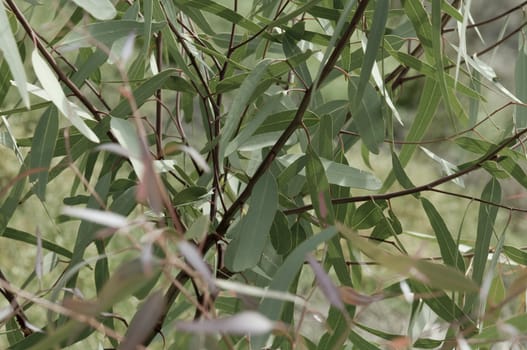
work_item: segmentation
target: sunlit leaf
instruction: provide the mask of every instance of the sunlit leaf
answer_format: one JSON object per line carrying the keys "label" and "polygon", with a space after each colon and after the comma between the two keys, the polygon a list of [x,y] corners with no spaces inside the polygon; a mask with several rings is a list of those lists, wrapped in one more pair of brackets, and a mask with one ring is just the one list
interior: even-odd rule
{"label": "sunlit leaf", "polygon": [[255,335],[264,334],[271,331],[274,327],[274,324],[267,318],[259,313],[252,311],[245,311],[229,317],[212,320],[205,320],[194,322],[185,322],[181,321],[176,323],[176,329],[188,332],[195,332],[201,334],[213,334],[222,333],[244,335]]}
{"label": "sunlit leaf", "polygon": [[106,20],[113,19],[117,14],[116,10],[112,4],[109,0],[71,0],[81,7],[87,12],[97,19],[102,20]]}
{"label": "sunlit leaf", "polygon": [[33,68],[43,88],[48,95],[51,101],[58,109],[86,138],[95,143],[99,143],[99,139],[95,133],[89,128],[81,118],[77,109],[72,108],[64,93],[60,84],[52,71],[44,60],[35,48],[32,53],[32,60]]}
{"label": "sunlit leaf", "polygon": [[4,3],[0,2],[0,50],[9,67],[11,73],[17,84],[18,90],[27,109],[30,105],[29,97],[26,86],[26,82],[27,80],[24,68],[16,42],[11,29],[10,24],[5,11]]}

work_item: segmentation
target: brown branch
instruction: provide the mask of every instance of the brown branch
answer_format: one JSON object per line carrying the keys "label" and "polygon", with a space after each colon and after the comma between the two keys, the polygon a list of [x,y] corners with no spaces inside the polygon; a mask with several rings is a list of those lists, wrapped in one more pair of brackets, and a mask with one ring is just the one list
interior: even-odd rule
{"label": "brown branch", "polygon": [[[225,213],[222,220],[217,227],[215,233],[209,234],[201,247],[201,253],[204,254],[212,247],[216,244],[217,240],[221,239],[227,231],[234,216],[250,196],[257,182],[269,168],[279,152],[296,129],[301,123],[304,115],[309,105],[313,91],[318,87],[327,76],[336,62],[347,42],[355,30],[368,4],[369,0],[362,0],[358,5],[354,15],[348,27],[343,35],[338,42],[330,57],[324,67],[317,86],[312,85],[306,90],[303,98],[299,106],[294,118],[271,149],[258,168],[253,176],[248,183],[245,189]],[[155,331],[150,334],[147,340],[143,342],[145,346],[149,344],[157,332],[161,328],[169,309],[174,302],[180,291],[176,285],[172,284],[167,291],[165,296],[166,306],[162,316],[160,317]],[[176,279],[181,285],[187,282],[190,277],[186,272],[182,271],[177,275]]]}
{"label": "brown branch", "polygon": [[[27,337],[33,333],[32,329],[28,325],[29,323],[25,314],[22,308],[18,303],[14,294],[9,289],[5,288],[0,288],[0,293],[4,296],[11,306],[17,322],[24,337]],[[8,286],[10,285],[7,279],[0,269],[0,279],[4,284]]]}
{"label": "brown branch", "polygon": [[[342,204],[371,201],[369,200],[385,200],[414,194],[427,191],[434,191],[438,192],[435,187],[470,173],[481,168],[482,164],[487,161],[496,159],[499,152],[507,147],[512,142],[520,138],[522,135],[527,134],[527,129],[524,129],[503,141],[492,151],[478,160],[473,164],[462,170],[450,175],[438,179],[423,185],[408,189],[389,193],[359,196],[333,199],[332,203],[337,205]],[[307,205],[302,207],[286,210],[283,213],[287,215],[299,214],[313,209],[313,205]],[[503,208],[516,211],[523,211],[522,209],[503,206]],[[499,204],[488,202],[488,204],[499,206]],[[445,190],[444,194],[449,194]],[[458,196],[464,198],[462,194]],[[473,199],[472,197],[468,197],[469,199]],[[481,200],[474,199],[474,200],[481,201]]]}

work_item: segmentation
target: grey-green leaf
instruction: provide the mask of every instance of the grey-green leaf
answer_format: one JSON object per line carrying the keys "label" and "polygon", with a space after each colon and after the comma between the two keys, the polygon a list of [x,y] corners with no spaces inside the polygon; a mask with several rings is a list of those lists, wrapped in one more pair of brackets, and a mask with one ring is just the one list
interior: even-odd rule
{"label": "grey-green leaf", "polygon": [[225,263],[231,271],[240,271],[254,267],[260,259],[265,246],[266,241],[269,239],[270,229],[278,207],[278,189],[275,178],[268,172],[258,181],[254,189],[249,203],[249,207],[247,215],[242,220],[237,228],[237,235],[233,239],[227,248],[225,254]]}

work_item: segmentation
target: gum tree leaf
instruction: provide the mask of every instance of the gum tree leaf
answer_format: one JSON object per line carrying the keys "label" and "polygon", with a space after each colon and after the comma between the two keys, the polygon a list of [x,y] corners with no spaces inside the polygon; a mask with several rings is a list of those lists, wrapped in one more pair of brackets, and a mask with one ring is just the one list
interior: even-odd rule
{"label": "gum tree leaf", "polygon": [[40,200],[44,201],[45,199],[46,188],[48,181],[49,169],[53,155],[59,131],[58,113],[56,107],[51,107],[44,112],[40,118],[36,128],[32,142],[32,150],[30,160],[30,168],[42,168],[47,169],[36,174],[30,175],[30,181],[36,181],[35,189],[36,193]]}
{"label": "gum tree leaf", "polygon": [[225,254],[225,263],[231,271],[240,271],[254,267],[258,262],[265,247],[265,243],[269,238],[271,226],[276,212],[278,208],[278,188],[275,180],[271,173],[268,172],[258,181],[253,191],[249,204],[248,212],[242,219],[237,228],[237,234],[233,239],[227,248]]}
{"label": "gum tree leaf", "polygon": [[[381,106],[381,100],[373,87],[369,83],[365,86],[361,99],[356,102],[350,103],[350,111],[351,113],[363,142],[373,154],[379,154],[379,146],[384,140],[385,134],[385,130],[383,114]],[[360,82],[358,77],[351,77],[348,82],[348,95],[350,101],[355,101],[355,96],[357,96]]]}
{"label": "gum tree leaf", "polygon": [[457,247],[457,246],[440,213],[436,210],[432,203],[425,198],[421,198],[422,205],[428,217],[436,236],[438,244],[440,248],[442,258],[447,265],[454,267],[463,272],[465,271],[465,266],[463,258]]}
{"label": "gum tree leaf", "polygon": [[24,68],[17,45],[10,26],[10,23],[7,17],[3,1],[0,4],[0,50],[3,54],[5,60],[6,60],[12,75],[17,84],[17,87],[22,98],[24,104],[28,109],[30,105],[29,97],[26,86],[27,79]]}
{"label": "gum tree leaf", "polygon": [[325,224],[332,224],[334,220],[334,210],[332,205],[329,185],[323,165],[318,156],[310,146],[309,147],[307,153],[306,176],[307,181],[312,204],[318,218]]}
{"label": "gum tree leaf", "polygon": [[58,109],[86,138],[95,143],[100,143],[99,139],[95,133],[88,127],[80,116],[78,110],[72,107],[67,99],[61,86],[54,74],[45,61],[41,57],[36,48],[32,53],[32,62],[34,71],[44,90],[48,95],[51,101]]}
{"label": "gum tree leaf", "polygon": [[[473,272],[472,277],[475,282],[479,284],[482,283],[489,252],[489,248],[495,221],[497,216],[498,208],[492,205],[484,203],[481,203],[479,209],[478,217],[477,236],[475,247],[475,254],[473,260]],[[482,194],[481,199],[490,202],[499,203],[501,199],[501,188],[499,182],[494,178],[492,178],[485,187]]]}
{"label": "gum tree leaf", "polygon": [[[143,31],[144,27],[144,23],[131,20],[112,20],[108,21],[93,23],[86,26],[75,31],[72,31],[64,37],[64,38],[59,44],[59,49],[66,51],[72,50],[84,47],[90,47],[97,46],[97,43],[110,47],[112,43],[119,39],[134,33],[139,33]],[[152,31],[159,31],[167,24],[164,22],[152,22]]]}
{"label": "gum tree leaf", "polygon": [[108,20],[112,19],[116,16],[117,12],[115,8],[109,0],[71,0],[76,4],[81,7],[87,12],[91,14],[95,18],[101,20]]}

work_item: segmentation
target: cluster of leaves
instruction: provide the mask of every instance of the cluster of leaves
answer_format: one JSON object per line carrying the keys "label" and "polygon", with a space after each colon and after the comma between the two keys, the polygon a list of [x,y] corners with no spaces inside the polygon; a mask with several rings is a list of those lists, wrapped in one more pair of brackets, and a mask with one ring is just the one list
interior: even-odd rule
{"label": "cluster of leaves", "polygon": [[[36,257],[35,270],[28,271],[22,286],[12,282],[8,266],[1,266],[0,289],[8,302],[1,310],[4,343],[11,349],[46,349],[93,341],[123,350],[163,343],[174,349],[201,346],[208,348],[306,348],[310,349],[451,348],[521,341],[527,326],[527,313],[515,310],[527,286],[519,265],[527,265],[527,252],[506,244],[507,228],[495,227],[498,212],[527,212],[503,203],[501,185],[509,177],[527,189],[522,143],[527,131],[527,111],[521,101],[527,98],[527,53],[521,35],[516,66],[518,82],[513,93],[503,86],[482,56],[523,30],[523,23],[478,53],[468,53],[467,34],[521,10],[523,3],[481,23],[473,23],[470,1],[370,0],[243,1],[183,0],[135,1],[83,0],[47,2],[0,0],[0,86],[1,144],[15,153],[20,173],[1,189],[0,234],[4,248],[21,241]],[[48,209],[52,180],[67,188],[60,215],[51,218],[53,228],[80,219],[72,245],[53,242],[56,233],[18,230],[11,224],[20,204],[34,196]],[[435,180],[422,184],[405,172],[430,129],[447,125],[454,135],[435,141],[462,154],[455,165],[426,148],[420,148],[444,170]],[[460,227],[456,238],[428,193],[432,192],[479,205],[476,237]],[[363,317],[371,306],[393,300],[405,310],[405,329],[385,330]],[[430,234],[407,232],[394,199],[404,197],[403,205],[420,207],[431,228]],[[410,113],[397,107],[397,96],[407,82],[417,80],[421,83],[416,111]],[[502,108],[513,112],[503,125],[492,129],[494,112],[485,114],[487,94],[500,95],[509,102]],[[446,186],[452,182],[463,187],[462,176],[486,172],[489,179],[476,198]],[[29,110],[39,118],[32,137],[18,137],[9,125],[11,117],[23,118]],[[418,257],[410,254],[406,237],[434,243],[441,257]],[[391,156],[392,168],[383,181],[370,154]],[[40,23],[38,13],[55,13],[54,23]],[[306,319],[316,315],[319,331],[312,332]],[[369,171],[361,169],[352,153],[360,153]],[[438,328],[432,335],[423,318]],[[396,140],[396,130],[404,130],[404,140]],[[318,300],[312,295],[316,288],[324,296]],[[44,277],[59,272],[51,283]],[[334,92],[347,86],[347,95]]]}

